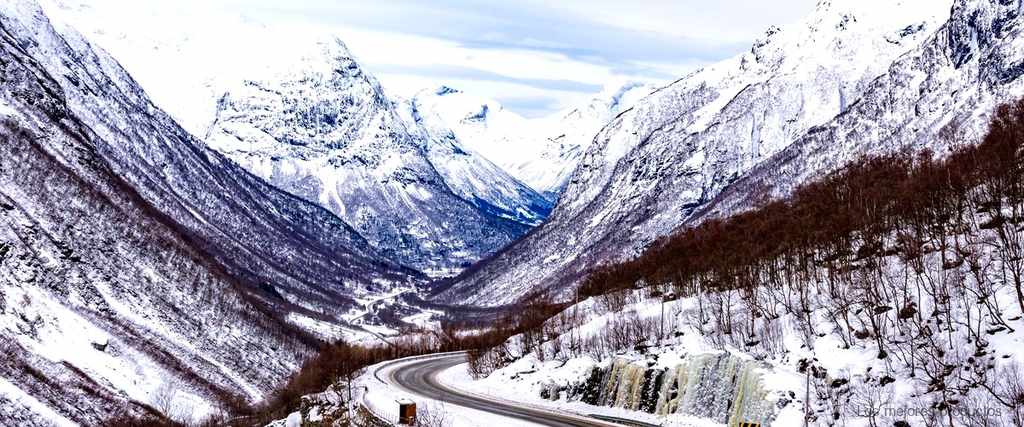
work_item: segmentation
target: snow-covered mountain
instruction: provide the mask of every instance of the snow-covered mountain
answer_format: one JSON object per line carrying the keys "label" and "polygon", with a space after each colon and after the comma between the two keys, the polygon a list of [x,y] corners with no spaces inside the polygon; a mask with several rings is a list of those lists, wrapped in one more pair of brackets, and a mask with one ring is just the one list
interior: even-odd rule
{"label": "snow-covered mountain", "polygon": [[969,136],[984,125],[993,106],[1024,94],[1019,78],[1024,57],[1019,1],[967,0],[838,1],[822,1],[804,21],[784,29],[772,28],[744,54],[702,69],[654,93],[604,127],[587,153],[547,223],[500,254],[457,279],[441,297],[473,304],[506,304],[536,289],[552,287],[564,295],[585,272],[599,264],[631,257],[659,237],[713,215],[745,209],[767,195],[784,194],[799,183],[836,168],[861,155],[889,150],[933,148],[944,151],[938,134],[952,122]]}
{"label": "snow-covered mountain", "polygon": [[[541,196],[469,152],[458,149],[458,141],[438,141],[415,120],[405,120],[377,82],[357,64],[343,44],[336,39],[298,41],[288,50],[297,55],[286,60],[291,69],[245,80],[225,90],[206,138],[208,144],[275,186],[331,210],[391,258],[429,274],[448,274],[498,249],[520,236],[546,216],[551,206]],[[490,194],[493,185],[507,186]]]}
{"label": "snow-covered mountain", "polygon": [[[462,149],[449,130],[423,126],[401,101],[391,100],[375,79],[360,67],[344,44],[326,30],[287,27],[271,28],[236,17],[216,17],[221,21],[209,23],[210,17],[196,17],[199,24],[186,20],[186,28],[178,28],[179,19],[167,19],[141,12],[123,12],[114,2],[87,2],[52,0],[47,9],[87,34],[124,63],[130,72],[139,74],[142,87],[153,90],[155,101],[214,148],[273,185],[330,210],[364,236],[372,246],[391,259],[431,275],[448,275],[512,242],[546,217],[551,208],[551,202],[470,150]],[[131,19],[118,19],[119,14],[130,14]],[[185,68],[181,74],[167,70]]]}
{"label": "snow-covered mountain", "polygon": [[422,91],[411,99],[419,111],[428,111],[440,118],[443,127],[452,129],[456,137],[467,146],[503,168],[512,175],[553,200],[557,199],[597,132],[614,117],[654,90],[653,86],[632,82],[612,85],[579,106],[542,118],[528,119],[506,109],[498,102],[470,94],[448,86]]}
{"label": "snow-covered mountain", "polygon": [[0,425],[98,425],[115,411],[145,413],[158,403],[170,405],[159,410],[201,415],[221,406],[263,397],[319,345],[315,337],[295,325],[328,324],[347,329],[344,314],[359,307],[357,300],[423,279],[375,250],[360,234],[328,211],[274,188],[194,138],[154,104],[120,65],[73,30],[54,27],[34,0],[13,0],[0,3],[0,339]]}

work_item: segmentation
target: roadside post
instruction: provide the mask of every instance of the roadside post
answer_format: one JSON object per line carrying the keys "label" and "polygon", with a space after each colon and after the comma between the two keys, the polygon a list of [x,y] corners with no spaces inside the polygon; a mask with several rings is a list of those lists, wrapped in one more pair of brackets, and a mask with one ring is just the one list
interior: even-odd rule
{"label": "roadside post", "polygon": [[400,425],[407,425],[411,426],[416,424],[417,419],[417,411],[415,402],[407,399],[399,399],[397,402],[399,406],[399,419],[398,421]]}

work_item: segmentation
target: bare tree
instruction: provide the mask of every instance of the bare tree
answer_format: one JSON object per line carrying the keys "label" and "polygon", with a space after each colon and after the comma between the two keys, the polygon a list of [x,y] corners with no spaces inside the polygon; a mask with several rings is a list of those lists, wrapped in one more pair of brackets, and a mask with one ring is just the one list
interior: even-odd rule
{"label": "bare tree", "polygon": [[453,424],[448,413],[445,409],[444,404],[434,404],[428,403],[418,407],[415,426],[418,427],[449,427]]}

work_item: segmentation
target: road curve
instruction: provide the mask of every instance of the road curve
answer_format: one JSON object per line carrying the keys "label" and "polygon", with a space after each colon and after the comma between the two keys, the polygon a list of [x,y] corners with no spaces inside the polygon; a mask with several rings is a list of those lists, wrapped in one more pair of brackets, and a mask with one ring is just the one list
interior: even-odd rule
{"label": "road curve", "polygon": [[389,383],[415,395],[453,405],[485,412],[524,422],[528,424],[556,427],[609,427],[622,425],[585,417],[518,405],[508,402],[486,398],[454,389],[439,382],[437,376],[444,370],[466,362],[465,353],[448,353],[434,356],[394,361],[402,364],[394,369],[387,369],[391,364],[380,365],[374,373],[379,380]]}

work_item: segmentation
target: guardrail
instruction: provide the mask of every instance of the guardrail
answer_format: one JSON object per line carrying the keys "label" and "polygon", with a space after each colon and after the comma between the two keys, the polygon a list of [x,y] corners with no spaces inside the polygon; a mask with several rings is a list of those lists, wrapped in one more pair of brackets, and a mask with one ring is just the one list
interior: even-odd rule
{"label": "guardrail", "polygon": [[361,404],[359,406],[358,412],[360,416],[357,422],[362,422],[363,424],[357,427],[393,427],[398,425],[394,422],[389,421],[373,411],[365,405]]}
{"label": "guardrail", "polygon": [[375,425],[386,426],[398,426],[399,414],[397,410],[393,412],[383,408],[379,408],[367,401],[366,397],[369,393],[369,389],[367,386],[363,386],[363,391],[359,405],[361,409],[365,410],[367,415],[375,419]]}

